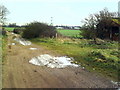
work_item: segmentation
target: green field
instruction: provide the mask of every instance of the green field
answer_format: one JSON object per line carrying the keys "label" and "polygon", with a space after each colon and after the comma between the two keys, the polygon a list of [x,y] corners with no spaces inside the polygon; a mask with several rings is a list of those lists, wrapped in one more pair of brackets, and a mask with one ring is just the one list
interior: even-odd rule
{"label": "green field", "polygon": [[83,37],[80,35],[81,31],[79,30],[57,30],[59,33],[65,36],[78,38],[79,38]]}
{"label": "green field", "polygon": [[[57,30],[58,32],[64,36],[72,37],[77,38],[82,38],[81,34],[80,36],[81,31],[79,30]],[[14,29],[14,27],[5,27],[4,26],[5,30],[9,31],[13,31]]]}
{"label": "green field", "polygon": [[5,30],[9,31],[13,31],[14,29],[14,27],[5,27],[4,26]]}

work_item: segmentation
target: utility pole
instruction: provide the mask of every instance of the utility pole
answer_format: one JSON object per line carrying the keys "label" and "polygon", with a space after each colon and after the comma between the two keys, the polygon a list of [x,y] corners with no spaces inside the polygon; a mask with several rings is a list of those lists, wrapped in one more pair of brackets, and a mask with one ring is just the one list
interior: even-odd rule
{"label": "utility pole", "polygon": [[49,25],[53,26],[53,17],[51,17],[51,24]]}

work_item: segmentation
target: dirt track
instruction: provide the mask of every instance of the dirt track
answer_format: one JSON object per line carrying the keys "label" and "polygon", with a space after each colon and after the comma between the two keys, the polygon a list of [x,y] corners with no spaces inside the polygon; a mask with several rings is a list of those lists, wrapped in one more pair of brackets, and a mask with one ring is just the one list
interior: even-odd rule
{"label": "dirt track", "polygon": [[[51,51],[45,50],[43,47],[33,44],[29,46],[24,46],[17,43],[16,45],[12,45],[10,50],[10,48],[7,49],[7,54],[6,59],[3,64],[3,88],[111,88],[114,86],[110,81],[103,77],[98,76],[93,73],[86,71],[88,70],[83,70],[81,67],[77,68],[73,67],[69,67],[62,69],[54,69],[48,68],[44,66],[42,67],[33,65],[28,63],[29,60],[34,57],[43,54],[47,54],[45,53],[52,55],[60,55],[56,53]],[[14,35],[8,34],[9,35],[8,42],[9,43],[15,42],[12,40],[12,36]],[[38,50],[30,50],[29,47],[38,48]]]}

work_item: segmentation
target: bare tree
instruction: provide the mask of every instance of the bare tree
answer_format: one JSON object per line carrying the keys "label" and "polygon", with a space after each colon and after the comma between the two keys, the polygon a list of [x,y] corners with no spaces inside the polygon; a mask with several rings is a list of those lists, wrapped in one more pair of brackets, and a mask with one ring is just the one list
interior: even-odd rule
{"label": "bare tree", "polygon": [[6,20],[6,16],[9,12],[7,8],[3,5],[0,5],[0,34],[5,35],[6,35],[6,32],[2,26],[3,25],[4,25]]}
{"label": "bare tree", "polygon": [[3,24],[4,24],[6,20],[6,16],[9,12],[7,8],[3,5],[0,5],[0,23]]}
{"label": "bare tree", "polygon": [[84,37],[90,39],[91,38],[95,38],[96,34],[95,35],[96,25],[96,19],[94,15],[92,13],[91,16],[90,14],[88,18],[85,18],[84,22],[83,20],[84,25],[83,26],[83,30],[84,30],[82,34],[83,34]]}

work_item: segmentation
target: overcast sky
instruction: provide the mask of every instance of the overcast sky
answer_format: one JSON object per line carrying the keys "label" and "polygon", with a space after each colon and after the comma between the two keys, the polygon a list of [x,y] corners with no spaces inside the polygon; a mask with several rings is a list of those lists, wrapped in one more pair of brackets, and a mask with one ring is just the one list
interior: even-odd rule
{"label": "overcast sky", "polygon": [[7,16],[8,20],[7,22],[10,23],[15,23],[19,24],[19,25],[28,23],[34,21],[38,21],[50,24],[51,22],[51,17],[53,17],[53,24],[56,25],[80,25],[80,27],[82,23],[80,22],[85,18],[89,16],[89,14],[97,13],[98,11],[103,10],[106,6],[110,12],[114,12],[118,11],[118,1],[120,0],[0,0],[0,2],[1,4],[6,6],[10,12],[11,13]]}

